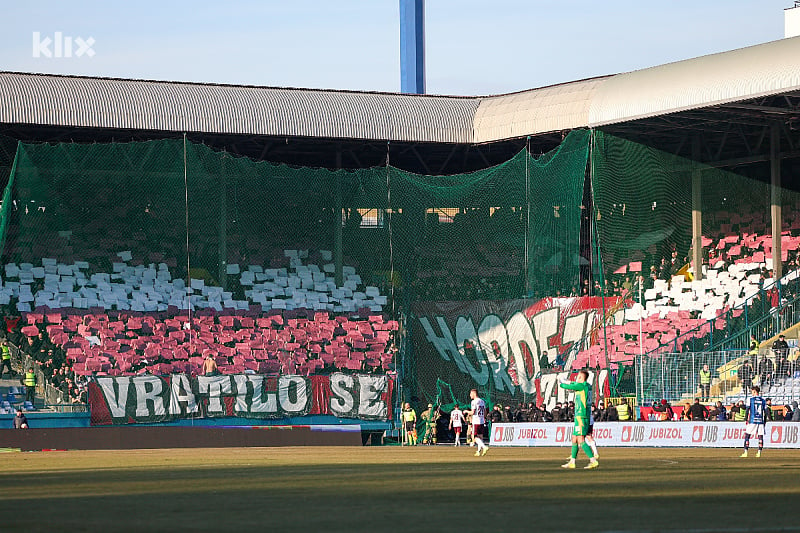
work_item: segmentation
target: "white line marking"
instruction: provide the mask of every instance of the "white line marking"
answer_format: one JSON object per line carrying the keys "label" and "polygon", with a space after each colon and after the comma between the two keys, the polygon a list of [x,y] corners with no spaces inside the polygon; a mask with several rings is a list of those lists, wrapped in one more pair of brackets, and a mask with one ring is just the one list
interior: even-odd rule
{"label": "white line marking", "polygon": [[732,533],[756,533],[787,532],[800,531],[800,526],[787,526],[778,528],[772,527],[761,527],[757,528],[741,527],[730,528],[726,527],[695,529],[648,529],[644,530],[640,529],[615,529],[603,531],[599,533],[715,533],[719,532]]}

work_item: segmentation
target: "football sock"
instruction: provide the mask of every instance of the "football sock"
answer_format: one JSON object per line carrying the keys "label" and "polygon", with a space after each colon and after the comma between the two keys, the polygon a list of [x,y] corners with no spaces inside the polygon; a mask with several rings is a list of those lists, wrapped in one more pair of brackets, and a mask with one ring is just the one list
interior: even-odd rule
{"label": "football sock", "polygon": [[592,451],[590,446],[585,442],[583,443],[582,443],[581,447],[584,452],[590,459],[594,457],[594,455]]}
{"label": "football sock", "polygon": [[576,459],[577,458],[578,450],[578,445],[577,443],[573,443],[572,446],[571,456],[572,460]]}
{"label": "football sock", "polygon": [[477,449],[480,450],[485,447],[486,447],[482,440],[482,439],[476,437],[474,440],[477,446]]}
{"label": "football sock", "polygon": [[750,434],[746,434],[744,442],[744,448],[746,451],[749,447]]}
{"label": "football sock", "polygon": [[589,443],[588,443],[592,451],[595,456],[597,455],[597,450],[596,443],[597,442],[593,441]]}
{"label": "football sock", "polygon": [[759,450],[760,452],[763,448],[764,441],[764,437],[763,436],[759,436]]}

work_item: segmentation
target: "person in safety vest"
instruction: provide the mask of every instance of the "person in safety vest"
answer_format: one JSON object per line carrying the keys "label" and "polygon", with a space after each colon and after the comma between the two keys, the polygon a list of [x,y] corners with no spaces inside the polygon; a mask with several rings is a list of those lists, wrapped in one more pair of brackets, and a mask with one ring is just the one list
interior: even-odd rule
{"label": "person in safety vest", "polygon": [[712,375],[708,364],[704,364],[699,374],[699,378],[701,391],[701,399],[705,402],[709,401],[711,380]]}
{"label": "person in safety vest", "polygon": [[405,403],[401,414],[401,418],[406,438],[405,439],[406,445],[417,446],[417,436],[416,425],[417,417],[415,412],[411,407],[409,403]]}
{"label": "person in safety vest", "polygon": [[632,420],[631,416],[632,412],[629,405],[628,406],[627,400],[622,400],[622,402],[618,405],[616,407],[617,412],[619,421],[628,421]]}
{"label": "person in safety vest", "polygon": [[731,408],[731,420],[737,422],[744,422],[746,418],[746,407],[744,402],[745,401],[741,400]]}
{"label": "person in safety vest", "polygon": [[4,374],[5,368],[8,368],[9,377],[13,377],[13,372],[11,366],[11,352],[6,339],[3,339],[0,345],[0,378],[1,380]]}
{"label": "person in safety vest", "polygon": [[36,377],[33,368],[29,368],[25,373],[23,384],[26,388],[26,401],[33,402],[35,397]]}

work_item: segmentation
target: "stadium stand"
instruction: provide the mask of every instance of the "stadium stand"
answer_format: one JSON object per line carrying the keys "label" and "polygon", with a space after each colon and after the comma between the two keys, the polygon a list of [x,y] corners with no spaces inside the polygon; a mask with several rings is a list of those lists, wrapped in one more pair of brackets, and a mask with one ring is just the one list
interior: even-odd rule
{"label": "stadium stand", "polygon": [[[85,383],[90,377],[144,374],[200,373],[204,357],[211,353],[221,373],[279,373],[309,375],[343,369],[362,372],[394,371],[395,335],[399,328],[397,320],[388,320],[382,312],[388,298],[376,286],[365,286],[353,266],[344,266],[344,284],[338,288],[332,275],[331,252],[288,249],[282,255],[288,268],[264,268],[259,265],[228,264],[227,273],[234,275],[243,299],[234,299],[233,292],[205,284],[204,280],[191,278],[188,288],[182,278],[174,279],[166,263],[134,266],[131,250],[118,253],[111,272],[95,272],[85,260],[67,264],[44,257],[41,265],[6,263],[0,293],[0,303],[6,315],[7,336],[37,364],[48,384],[61,391],[61,402],[85,402]],[[323,264],[309,263],[309,258],[319,258]],[[16,405],[8,393],[9,409]]]}
{"label": "stadium stand", "polygon": [[[621,294],[627,301],[627,307],[616,311],[612,324],[606,326],[599,336],[608,336],[579,353],[572,368],[581,368],[599,359],[607,341],[609,362],[630,361],[641,353],[653,356],[667,352],[682,352],[692,340],[705,338],[713,330],[739,330],[727,322],[731,321],[745,327],[741,320],[745,305],[752,314],[751,321],[779,306],[780,299],[796,289],[800,278],[800,258],[798,254],[800,243],[800,211],[790,210],[791,229],[784,232],[782,239],[782,256],[788,272],[778,283],[771,277],[772,255],[771,237],[742,229],[751,226],[757,217],[717,213],[718,218],[729,217],[742,232],[732,232],[732,224],[722,225],[725,232],[714,239],[703,237],[703,244],[709,251],[707,259],[710,265],[704,268],[704,280],[686,280],[688,276],[667,270],[665,279],[659,278],[655,264],[650,270],[651,276],[643,280],[643,302],[638,302],[637,288],[633,287],[623,290],[619,279],[627,273],[621,268],[616,280]],[[636,272],[641,271],[641,262],[630,261],[627,266],[633,265]],[[639,343],[640,330],[643,338]],[[709,346],[700,346],[701,351]]]}

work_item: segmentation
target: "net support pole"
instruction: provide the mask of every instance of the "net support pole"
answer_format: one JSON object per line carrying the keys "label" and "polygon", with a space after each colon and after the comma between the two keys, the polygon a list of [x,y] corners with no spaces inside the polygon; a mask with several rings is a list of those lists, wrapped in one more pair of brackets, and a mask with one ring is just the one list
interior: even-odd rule
{"label": "net support pole", "polygon": [[[343,286],[343,245],[342,234],[343,212],[341,188],[341,177],[339,172],[337,172],[335,183],[335,205],[334,228],[334,252],[335,274],[335,282],[338,288]],[[337,171],[340,170],[342,165],[341,150],[337,149],[335,162]]]}
{"label": "net support pole", "polygon": [[692,157],[693,161],[692,180],[692,263],[694,279],[699,280],[703,279],[702,262],[702,187],[700,163],[699,163],[701,148],[701,138],[695,135],[692,140]]}
{"label": "net support pole", "polygon": [[771,222],[772,244],[773,270],[773,280],[779,280],[782,276],[782,263],[781,259],[782,251],[781,241],[782,221],[781,192],[781,172],[780,149],[780,132],[781,124],[778,122],[772,122],[770,130],[770,168],[771,184],[770,188],[771,206]]}
{"label": "net support pole", "polygon": [[12,210],[13,189],[16,172],[17,163],[20,157],[22,143],[18,140],[15,154],[7,183],[2,198],[2,206],[0,209],[0,256],[5,255],[5,242]]}
{"label": "net support pole", "polygon": [[223,154],[221,163],[222,169],[222,173],[219,180],[219,217],[218,240],[218,250],[219,282],[223,290],[227,290],[227,202],[226,193],[227,195],[225,176],[225,155]]}
{"label": "net support pole", "polygon": [[524,298],[530,297],[529,271],[530,273],[529,261],[530,245],[529,241],[530,225],[530,200],[529,193],[530,189],[529,178],[530,140],[530,137],[527,137],[525,151],[525,222],[524,245],[524,269],[523,273],[524,279]]}

